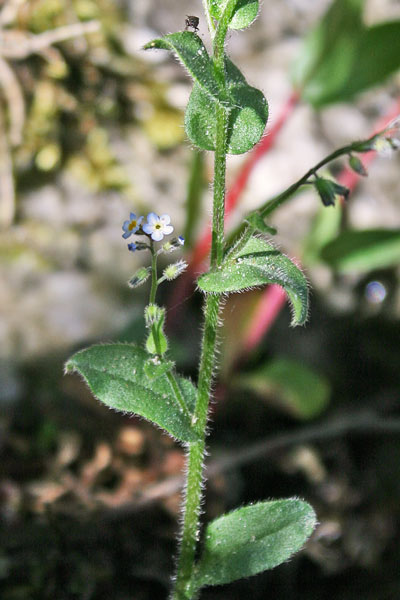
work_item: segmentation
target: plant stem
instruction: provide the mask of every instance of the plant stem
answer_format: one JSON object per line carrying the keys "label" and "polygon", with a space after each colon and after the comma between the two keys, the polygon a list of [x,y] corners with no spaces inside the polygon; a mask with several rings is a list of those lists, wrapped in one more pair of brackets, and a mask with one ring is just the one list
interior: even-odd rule
{"label": "plant stem", "polygon": [[357,148],[361,147],[361,143],[355,141],[355,143],[342,147],[334,151],[323,159],[313,167],[306,172],[300,179],[280,194],[267,201],[258,211],[264,219],[267,216],[287,200],[303,185],[308,183],[308,179],[312,176],[315,175],[318,170],[330,162],[343,155],[349,154],[353,151],[357,152]]}
{"label": "plant stem", "polygon": [[172,371],[167,371],[166,375],[175,397],[181,408],[184,414],[191,420],[191,416],[186,405],[185,401],[177,382]]}
{"label": "plant stem", "polygon": [[[344,146],[334,151],[308,170],[303,176],[281,193],[271,198],[254,211],[246,216],[249,217],[253,212],[258,214],[264,219],[292,197],[303,185],[309,184],[309,178],[315,175],[319,169],[343,155],[349,155],[353,152],[369,152],[368,145],[375,136],[372,137],[360,142],[355,142],[349,145]],[[232,234],[225,249],[226,255],[230,254],[233,250],[239,250],[251,236],[254,230],[250,225],[243,227],[243,224]]]}
{"label": "plant stem", "polygon": [[211,257],[211,268],[217,267],[221,262],[223,257],[224,241],[224,224],[225,200],[226,153],[227,119],[226,110],[217,104],[216,113],[217,130],[216,133],[216,145],[214,165],[214,194],[213,209],[212,232]]}
{"label": "plant stem", "polygon": [[152,262],[151,266],[152,272],[152,278],[150,295],[149,302],[150,304],[154,304],[155,302],[158,283],[157,278],[157,254],[154,249],[154,244],[151,239],[151,244],[150,248],[152,256]]}
{"label": "plant stem", "polygon": [[179,559],[178,560],[175,590],[172,595],[172,600],[187,600],[193,598],[196,591],[192,586],[192,578],[194,570],[195,555],[198,539],[200,510],[201,506],[206,426],[211,383],[214,365],[215,347],[216,343],[220,297],[216,295],[207,295],[205,307],[205,327],[199,373],[198,394],[194,418],[193,420],[198,431],[202,437],[201,441],[189,444],[186,491],[184,517]]}
{"label": "plant stem", "polygon": [[[172,594],[172,600],[190,600],[196,596],[193,580],[195,557],[199,533],[199,520],[201,504],[207,418],[212,379],[214,369],[220,299],[220,295],[207,295],[205,302],[204,330],[199,372],[197,401],[192,421],[202,440],[190,444],[188,454],[187,479],[183,524],[180,551],[178,561],[175,588]],[[228,116],[224,107],[217,104],[216,113],[216,143],[214,167],[214,190],[211,268],[217,268],[222,263],[224,243],[225,176],[226,172],[226,145]],[[224,36],[218,35],[219,27],[215,39],[220,43],[214,46],[214,55],[217,53],[216,68],[219,72],[221,85],[225,85],[224,60]]]}
{"label": "plant stem", "polygon": [[206,16],[208,28],[212,40],[215,34],[215,25],[212,17],[209,11],[208,1],[207,0],[203,0],[203,9]]}

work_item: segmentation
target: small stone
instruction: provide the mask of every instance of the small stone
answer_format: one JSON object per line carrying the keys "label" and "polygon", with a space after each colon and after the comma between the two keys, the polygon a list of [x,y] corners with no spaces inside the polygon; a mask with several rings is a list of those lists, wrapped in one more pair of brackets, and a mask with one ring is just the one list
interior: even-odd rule
{"label": "small stone", "polygon": [[129,456],[137,456],[143,453],[145,442],[145,437],[143,433],[139,428],[135,427],[128,426],[121,429],[118,436],[117,443],[117,449],[122,453]]}

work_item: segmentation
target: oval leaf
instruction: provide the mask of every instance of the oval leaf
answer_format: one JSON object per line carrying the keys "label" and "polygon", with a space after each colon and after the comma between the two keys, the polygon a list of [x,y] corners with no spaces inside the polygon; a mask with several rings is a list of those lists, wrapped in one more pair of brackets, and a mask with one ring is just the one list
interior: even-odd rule
{"label": "oval leaf", "polygon": [[[229,26],[232,29],[243,29],[249,26],[254,21],[257,16],[259,8],[259,4],[258,0],[238,0],[236,8]],[[221,0],[209,0],[209,6],[210,12],[213,17],[218,20],[221,18],[226,2],[222,2]]]}
{"label": "oval leaf", "polygon": [[297,419],[306,420],[314,418],[322,413],[327,406],[330,394],[330,387],[328,381],[316,372],[299,362],[284,358],[279,358],[265,364],[253,371],[239,376],[234,380],[234,384],[251,391],[275,405],[279,408]]}
{"label": "oval leaf", "polygon": [[337,236],[340,230],[342,219],[343,210],[342,203],[338,202],[327,211],[324,206],[320,205],[309,230],[307,238],[305,239],[302,253],[303,263],[309,265],[319,262],[321,248]]}
{"label": "oval leaf", "polygon": [[172,51],[183,64],[193,79],[207,95],[207,97],[211,96],[218,100],[220,99],[220,90],[217,82],[214,76],[213,64],[203,43],[199,36],[192,32],[187,31],[183,31],[164,36],[163,38],[156,39],[146,44],[143,49],[163,49]]}
{"label": "oval leaf", "polygon": [[337,93],[324,99],[324,103],[349,100],[362,91],[379,84],[392,74],[400,69],[400,20],[378,24],[363,31],[358,42],[356,58],[353,62],[351,70],[348,75],[347,79]]}
{"label": "oval leaf", "polygon": [[359,271],[366,272],[375,269],[388,267],[398,265],[400,261],[400,230],[370,229],[372,230],[349,231],[345,231],[332,241],[327,244],[321,251],[321,258],[332,267],[341,271]]}
{"label": "oval leaf", "polygon": [[218,270],[211,271],[199,277],[197,282],[200,289],[208,293],[218,293],[235,292],[272,283],[278,284],[284,288],[291,302],[293,310],[292,325],[304,324],[307,318],[308,308],[308,288],[307,281],[300,269],[288,258],[282,254],[270,244],[260,238],[252,237],[238,253],[233,252]]}
{"label": "oval leaf", "polygon": [[305,502],[297,499],[287,499],[260,503],[238,509],[211,522],[206,529],[204,550],[198,565],[195,577],[195,585],[197,589],[204,586],[224,584],[271,569],[285,561],[302,547],[315,528],[316,516],[311,506]]}
{"label": "oval leaf", "polygon": [[347,80],[354,64],[359,60],[357,47],[364,28],[362,21],[362,11],[364,0],[334,0],[326,13],[307,38],[294,66],[293,77],[295,85],[301,90],[302,98],[308,101],[316,107],[324,104],[327,97],[335,95],[343,86]]}
{"label": "oval leaf", "polygon": [[[66,364],[66,371],[71,372],[75,371],[81,374],[96,397],[109,407],[128,413],[135,413],[155,423],[179,440],[186,442],[195,441],[198,437],[191,425],[189,417],[182,410],[174,395],[165,373],[156,379],[146,376],[149,355],[140,347],[128,344],[107,344],[105,345],[96,345],[75,354]],[[177,382],[186,403],[189,414],[193,411],[196,398],[196,390],[191,382],[181,377],[177,377]]]}
{"label": "oval leaf", "polygon": [[[262,92],[248,85],[243,75],[231,61],[226,59],[226,74],[227,96],[224,106],[229,115],[227,139],[227,154],[240,154],[248,151],[259,141],[263,134],[268,117],[268,104]],[[216,101],[208,95],[200,85],[195,84],[193,88],[185,114],[185,130],[190,140],[201,149],[215,151],[216,135]]]}

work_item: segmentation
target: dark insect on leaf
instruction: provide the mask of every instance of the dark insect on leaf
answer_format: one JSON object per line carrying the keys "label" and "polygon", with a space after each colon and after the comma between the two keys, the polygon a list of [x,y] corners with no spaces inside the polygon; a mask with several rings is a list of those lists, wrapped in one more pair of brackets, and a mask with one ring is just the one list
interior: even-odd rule
{"label": "dark insect on leaf", "polygon": [[197,32],[200,29],[198,28],[199,22],[199,18],[196,16],[188,16],[187,14],[185,21],[185,30],[187,30],[190,28]]}

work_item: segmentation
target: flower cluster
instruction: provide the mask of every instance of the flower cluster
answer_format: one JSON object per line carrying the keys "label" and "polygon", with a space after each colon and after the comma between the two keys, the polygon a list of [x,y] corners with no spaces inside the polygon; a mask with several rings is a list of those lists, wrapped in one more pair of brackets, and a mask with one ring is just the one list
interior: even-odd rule
{"label": "flower cluster", "polygon": [[[130,217],[122,225],[123,232],[122,236],[125,240],[134,234],[139,235],[146,235],[152,240],[156,242],[163,240],[164,236],[169,235],[173,232],[174,228],[170,223],[171,220],[169,214],[163,214],[159,217],[155,212],[151,212],[147,215],[145,224],[143,216],[137,217],[135,213],[130,213]],[[148,244],[141,242],[133,242],[127,245],[130,251],[141,250],[149,248]],[[180,236],[164,245],[171,249],[178,247],[184,244],[184,238]]]}
{"label": "flower cluster", "polygon": [[128,244],[128,250],[132,252],[143,250],[150,250],[152,257],[152,267],[141,267],[127,283],[132,289],[142,285],[151,275],[152,279],[152,288],[151,297],[153,302],[158,285],[164,281],[171,281],[180,275],[187,267],[187,263],[181,260],[174,264],[169,265],[165,268],[162,276],[158,279],[157,272],[157,259],[160,254],[166,254],[182,247],[185,241],[182,236],[175,237],[165,242],[156,249],[154,247],[154,242],[161,242],[165,236],[170,235],[174,229],[170,222],[170,216],[166,214],[159,216],[155,212],[151,212],[147,215],[145,223],[143,216],[136,216],[136,214],[131,212],[129,218],[124,222],[122,227],[123,231],[122,237],[126,239],[133,235],[142,236],[146,236],[148,240],[142,241],[137,239]]}
{"label": "flower cluster", "polygon": [[399,115],[389,123],[384,129],[373,136],[365,142],[362,142],[357,150],[359,152],[366,152],[372,150],[376,151],[380,155],[384,157],[390,157],[393,153],[395,151],[400,149],[400,115]]}

